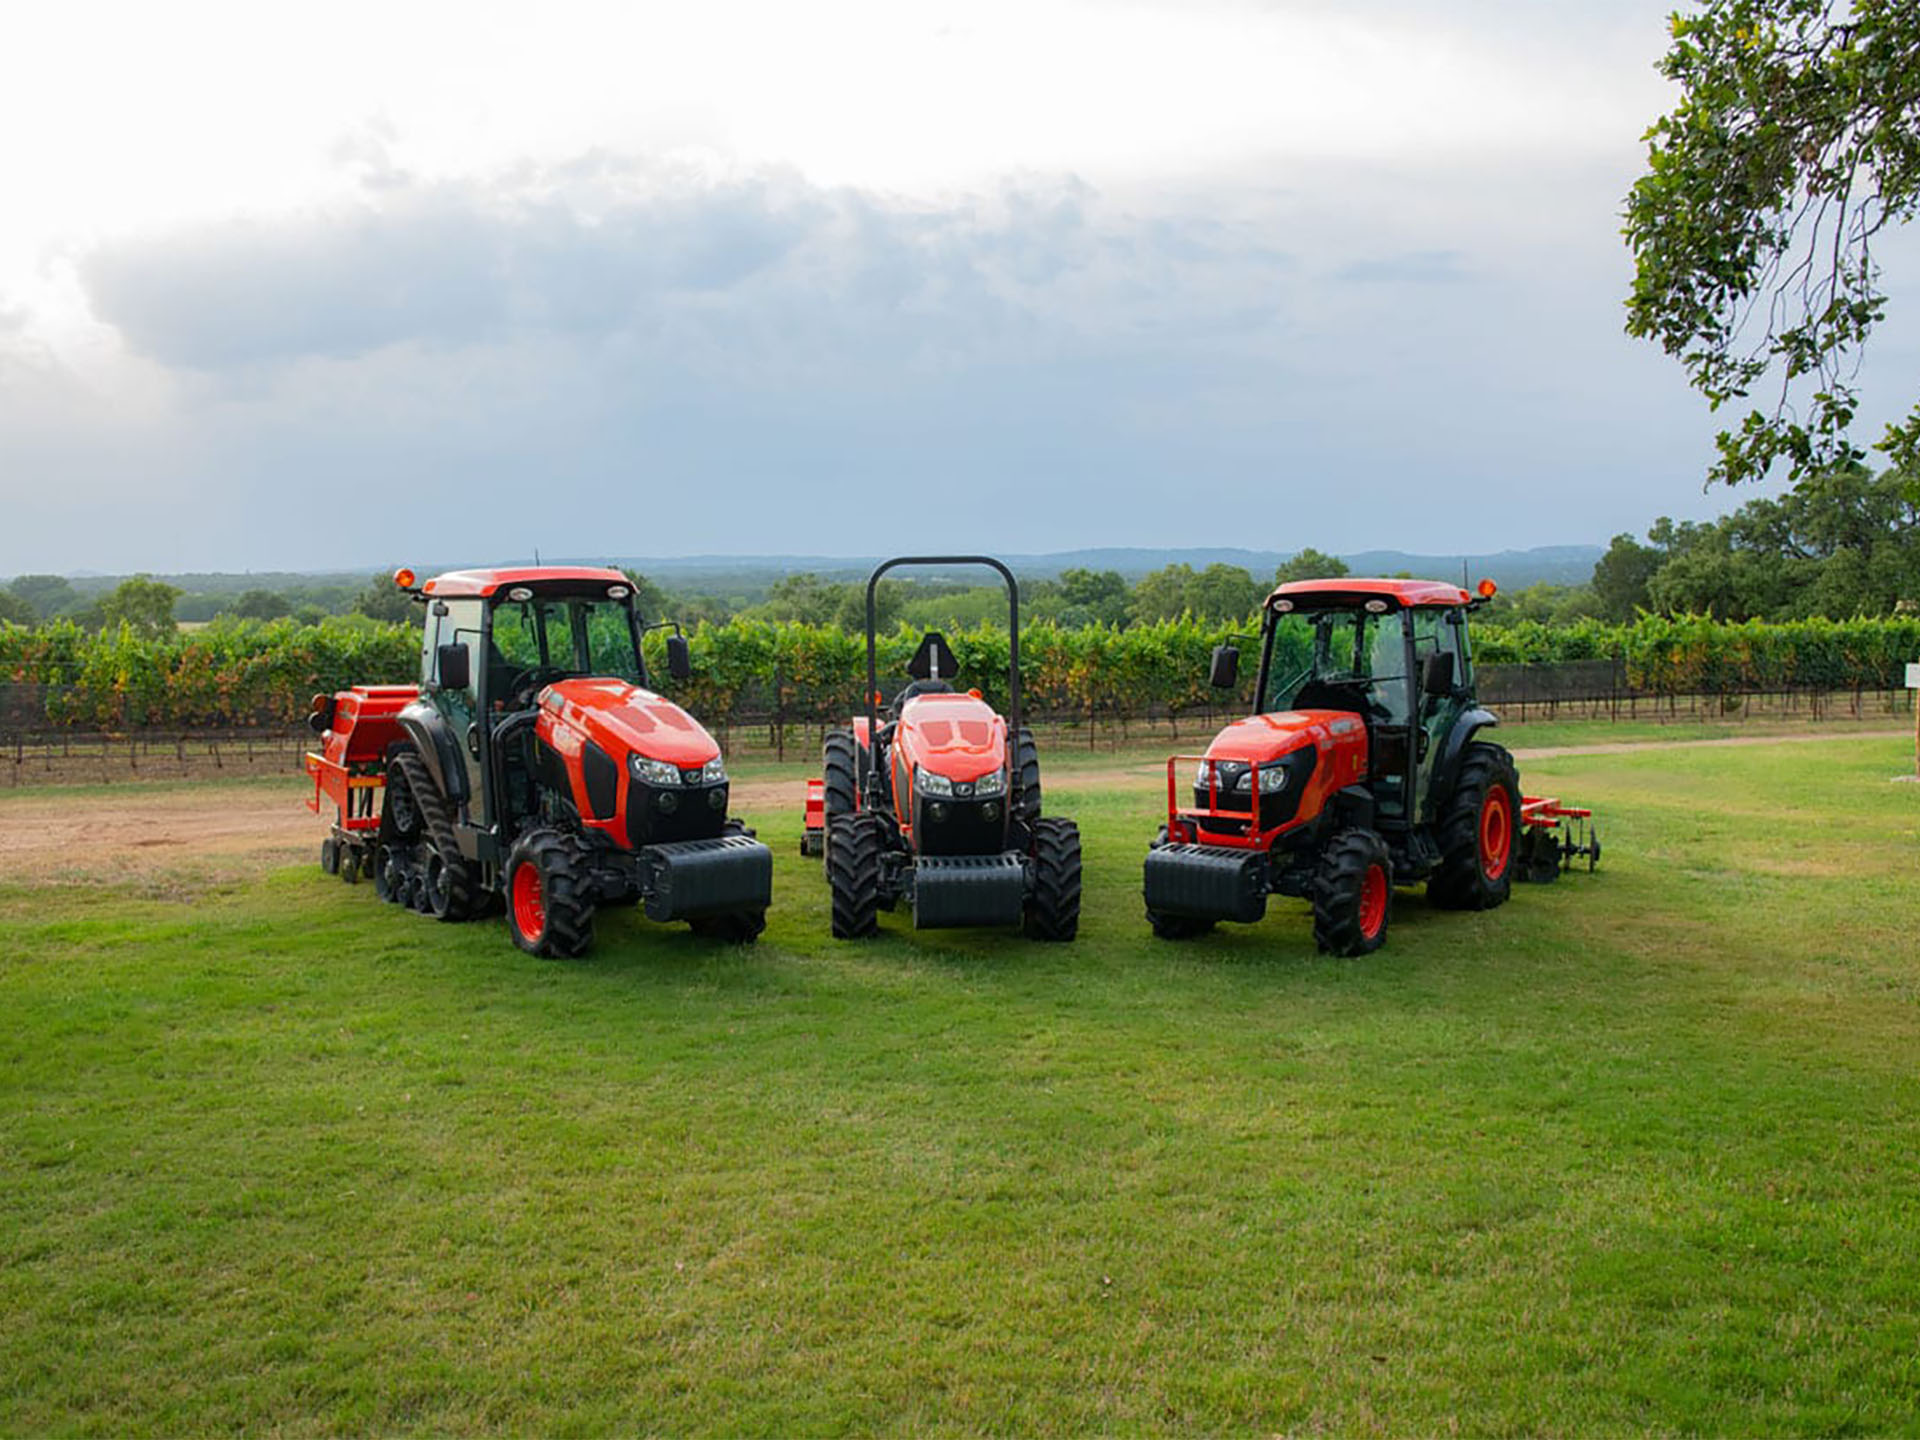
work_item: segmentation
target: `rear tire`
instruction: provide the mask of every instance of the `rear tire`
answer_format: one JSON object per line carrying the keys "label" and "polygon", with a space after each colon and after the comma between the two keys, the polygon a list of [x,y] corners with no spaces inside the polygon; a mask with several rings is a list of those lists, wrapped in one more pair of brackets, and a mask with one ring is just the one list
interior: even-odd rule
{"label": "rear tire", "polygon": [[340,869],[340,845],[336,839],[330,837],[322,841],[319,858],[321,871],[328,876],[338,874]]}
{"label": "rear tire", "polygon": [[1455,787],[1436,830],[1443,860],[1426,887],[1429,900],[1443,909],[1482,910],[1497,907],[1509,898],[1520,837],[1520,792],[1517,771],[1509,751],[1488,742],[1469,743],[1460,765]]}
{"label": "rear tire", "polygon": [[1034,821],[1033,870],[1033,889],[1025,908],[1024,929],[1029,938],[1057,942],[1070,941],[1076,937],[1082,891],[1082,851],[1077,825],[1069,819],[1045,818]]}
{"label": "rear tire", "polygon": [[512,848],[505,873],[508,925],[515,944],[528,953],[545,958],[573,958],[585,952],[593,943],[593,905],[578,850],[569,838],[555,829],[540,827],[526,832]]}
{"label": "rear tire", "polygon": [[876,934],[881,874],[882,824],[880,817],[867,811],[828,819],[826,866],[831,892],[831,934],[838,939],[861,939]]}
{"label": "rear tire", "polygon": [[857,808],[857,748],[851,729],[838,727],[828,733],[824,742],[822,766],[825,814],[830,825],[833,816],[853,813]]}
{"label": "rear tire", "polygon": [[1026,827],[1031,834],[1042,815],[1042,792],[1040,766],[1036,743],[1029,728],[1023,725],[1019,729],[1014,747],[1011,786],[1010,814],[1015,822]]}
{"label": "rear tire", "polygon": [[476,912],[476,885],[473,871],[459,851],[454,828],[453,806],[438,790],[422,760],[415,754],[396,755],[392,768],[404,775],[420,820],[426,852],[423,858],[421,908],[444,922],[465,922]]}
{"label": "rear tire", "polygon": [[1377,951],[1385,942],[1392,903],[1392,860],[1386,842],[1374,831],[1356,828],[1336,833],[1321,860],[1313,883],[1313,935],[1321,952],[1347,958]]}

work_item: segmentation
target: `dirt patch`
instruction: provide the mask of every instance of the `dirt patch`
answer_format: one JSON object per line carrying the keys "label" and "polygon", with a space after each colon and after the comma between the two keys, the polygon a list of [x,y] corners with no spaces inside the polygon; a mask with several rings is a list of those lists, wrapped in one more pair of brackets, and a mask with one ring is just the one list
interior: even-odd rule
{"label": "dirt patch", "polygon": [[[208,786],[186,781],[175,787],[101,792],[45,791],[0,796],[0,883],[118,880],[147,883],[194,868],[212,879],[236,878],[271,865],[315,859],[327,826],[304,806],[301,782],[290,777],[286,790],[262,785]],[[1639,751],[1902,738],[1907,732],[1898,730],[1850,735],[1781,736],[1580,745],[1515,750],[1519,760],[1634,753]],[[744,781],[733,788],[733,809],[752,823],[799,812],[805,801],[805,779]],[[1165,783],[1163,761],[1063,770],[1056,782],[1060,789],[1149,788]]]}

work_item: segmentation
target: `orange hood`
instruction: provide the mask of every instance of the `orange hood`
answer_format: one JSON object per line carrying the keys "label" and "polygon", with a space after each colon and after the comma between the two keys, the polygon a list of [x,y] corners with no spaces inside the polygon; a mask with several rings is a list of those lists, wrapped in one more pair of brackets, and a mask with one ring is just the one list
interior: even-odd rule
{"label": "orange hood", "polygon": [[1365,726],[1358,716],[1346,711],[1308,710],[1255,715],[1231,723],[1218,734],[1206,750],[1207,758],[1245,761],[1266,764],[1307,746],[1316,747],[1323,756],[1336,751],[1356,752],[1363,772],[1367,746]]}
{"label": "orange hood", "polygon": [[666,762],[683,769],[698,768],[721,753],[712,736],[679,706],[651,692],[616,679],[572,679],[558,682],[543,689],[538,702],[543,712],[539,728],[559,727],[592,740],[610,755],[620,758],[633,754]]}
{"label": "orange hood", "polygon": [[970,694],[933,693],[912,698],[905,703],[895,739],[895,750],[911,764],[957,782],[968,782],[1001,769],[1006,763],[1006,721],[987,704]]}

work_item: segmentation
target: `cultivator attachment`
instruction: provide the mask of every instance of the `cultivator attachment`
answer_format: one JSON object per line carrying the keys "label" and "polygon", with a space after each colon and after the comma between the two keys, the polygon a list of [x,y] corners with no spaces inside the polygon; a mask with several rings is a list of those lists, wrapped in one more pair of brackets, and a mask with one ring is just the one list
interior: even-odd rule
{"label": "cultivator attachment", "polygon": [[1564,871],[1571,870],[1582,857],[1589,873],[1595,869],[1603,851],[1591,809],[1563,806],[1556,798],[1524,796],[1521,807],[1523,827],[1516,879],[1536,883],[1551,883]]}

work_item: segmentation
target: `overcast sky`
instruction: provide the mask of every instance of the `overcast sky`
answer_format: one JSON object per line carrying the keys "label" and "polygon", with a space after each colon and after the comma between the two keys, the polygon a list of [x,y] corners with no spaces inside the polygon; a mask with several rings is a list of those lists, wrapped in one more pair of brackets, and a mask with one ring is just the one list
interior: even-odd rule
{"label": "overcast sky", "polygon": [[0,128],[0,570],[302,569],[521,556],[1067,549],[1089,544],[1448,550],[1604,541],[1664,513],[1702,517],[1748,497],[1700,492],[1714,424],[1673,363],[1620,332],[1629,268],[1617,216],[1668,88],[1654,72],[1671,0],[1259,3],[1249,0],[636,4],[66,4],[12,12]]}

